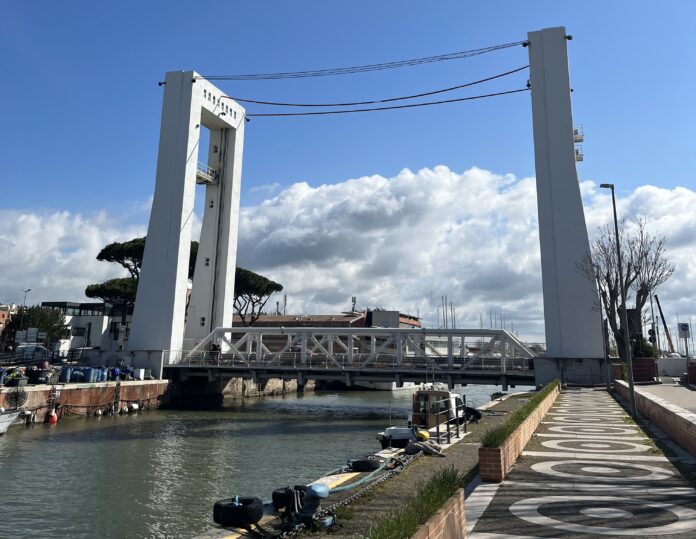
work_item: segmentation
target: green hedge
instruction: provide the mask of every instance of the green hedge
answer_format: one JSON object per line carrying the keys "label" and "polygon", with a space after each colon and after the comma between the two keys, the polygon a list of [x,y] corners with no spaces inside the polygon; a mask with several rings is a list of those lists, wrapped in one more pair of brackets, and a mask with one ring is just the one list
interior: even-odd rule
{"label": "green hedge", "polygon": [[482,446],[492,448],[500,447],[502,444],[514,431],[537,407],[546,396],[559,386],[559,380],[554,380],[537,392],[524,404],[514,412],[503,422],[489,429],[482,437]]}
{"label": "green hedge", "polygon": [[409,539],[421,525],[428,521],[456,491],[466,483],[467,475],[460,474],[452,466],[438,471],[426,482],[422,483],[411,496],[407,498],[398,510],[390,513],[371,527],[366,535],[366,539]]}

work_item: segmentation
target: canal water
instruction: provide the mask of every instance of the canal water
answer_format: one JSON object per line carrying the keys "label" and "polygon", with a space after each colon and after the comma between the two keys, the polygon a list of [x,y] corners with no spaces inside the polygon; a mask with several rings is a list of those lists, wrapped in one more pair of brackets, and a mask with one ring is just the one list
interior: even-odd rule
{"label": "canal water", "polygon": [[[393,424],[403,424],[411,404],[411,391],[393,392],[334,392],[234,401],[217,411],[152,411],[138,415],[66,420],[53,427],[41,424],[28,428],[13,428],[0,439],[0,497],[3,509],[0,519],[0,537],[85,538],[190,538],[212,526],[212,506],[216,500],[238,494],[269,499],[272,490],[287,485],[304,484],[341,465],[380,449],[374,434],[388,425],[391,410]],[[487,402],[499,386],[469,386],[458,390],[467,396],[468,403],[477,406]]]}

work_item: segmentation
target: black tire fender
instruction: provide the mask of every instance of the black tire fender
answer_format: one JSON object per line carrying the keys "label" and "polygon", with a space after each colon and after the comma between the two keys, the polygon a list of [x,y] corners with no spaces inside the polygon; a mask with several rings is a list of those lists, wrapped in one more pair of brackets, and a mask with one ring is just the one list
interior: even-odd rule
{"label": "black tire fender", "polygon": [[239,497],[236,504],[234,499],[227,499],[216,502],[214,506],[213,517],[214,522],[225,527],[236,527],[246,529],[251,525],[259,522],[263,516],[263,503],[261,499],[256,497]]}
{"label": "black tire fender", "polygon": [[353,471],[358,472],[369,472],[377,470],[381,466],[380,462],[374,459],[359,459],[350,461],[350,467]]}
{"label": "black tire fender", "polygon": [[272,494],[272,499],[273,505],[276,511],[279,511],[283,509],[288,507],[292,502],[293,498],[293,490],[289,487],[285,487],[278,489],[274,490]]}

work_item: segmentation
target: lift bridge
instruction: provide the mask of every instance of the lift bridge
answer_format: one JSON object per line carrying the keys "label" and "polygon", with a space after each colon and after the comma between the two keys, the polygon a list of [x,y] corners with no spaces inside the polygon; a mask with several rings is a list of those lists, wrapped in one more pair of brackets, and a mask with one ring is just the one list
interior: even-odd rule
{"label": "lift bridge", "polygon": [[358,328],[236,327],[216,329],[189,350],[165,351],[163,365],[165,377],[177,381],[190,381],[225,382],[231,378],[249,379],[263,386],[268,379],[297,380],[300,389],[309,380],[339,381],[350,387],[357,382],[394,382],[399,388],[406,382],[442,382],[451,387],[458,384],[482,384],[501,385],[505,391],[509,385],[534,385],[533,354],[516,336],[502,329]]}

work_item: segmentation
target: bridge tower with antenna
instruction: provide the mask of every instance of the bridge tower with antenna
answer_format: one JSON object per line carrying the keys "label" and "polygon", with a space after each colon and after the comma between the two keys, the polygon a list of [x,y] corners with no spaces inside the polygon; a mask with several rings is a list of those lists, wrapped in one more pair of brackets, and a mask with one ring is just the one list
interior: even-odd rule
{"label": "bridge tower with antenna", "polygon": [[604,360],[601,315],[597,309],[598,295],[593,283],[580,274],[577,266],[589,252],[589,243],[576,167],[577,154],[575,145],[580,131],[573,129],[567,47],[567,43],[571,38],[563,26],[528,33],[528,37],[538,213],[546,339],[546,357],[534,362],[537,383],[544,383],[555,378],[574,383],[599,383],[607,373],[601,366]]}
{"label": "bridge tower with antenna", "polygon": [[[214,328],[232,326],[245,110],[235,102],[225,97],[225,93],[193,71],[167,73],[165,80],[155,190],[128,346],[138,364],[149,363],[161,372],[164,352],[180,353],[185,346],[184,340],[194,343],[208,335]],[[205,185],[204,213],[200,240],[190,298],[187,298],[189,262],[196,184]],[[199,146],[202,126],[211,130],[206,163],[198,163]]]}

